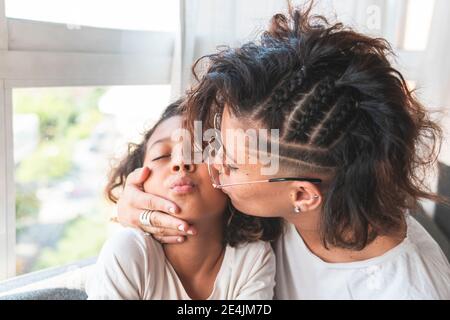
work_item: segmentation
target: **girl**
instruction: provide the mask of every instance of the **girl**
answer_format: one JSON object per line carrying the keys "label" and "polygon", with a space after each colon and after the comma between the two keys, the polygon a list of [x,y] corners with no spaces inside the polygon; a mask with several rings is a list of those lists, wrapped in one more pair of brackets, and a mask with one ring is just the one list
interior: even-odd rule
{"label": "girl", "polygon": [[[138,167],[147,166],[155,173],[143,186],[143,190],[171,200],[177,203],[186,214],[182,217],[197,228],[199,235],[180,245],[162,245],[151,237],[138,230],[127,228],[119,232],[106,242],[99,256],[94,273],[87,283],[87,294],[90,299],[271,299],[273,295],[275,264],[274,256],[270,244],[258,240],[274,240],[280,232],[280,221],[248,217],[236,212],[232,214],[225,195],[211,186],[206,164],[188,164],[183,162],[182,149],[177,147],[171,136],[174,131],[182,126],[181,110],[178,102],[169,106],[153,129],[149,130],[145,135],[142,143],[130,149],[128,155],[112,173],[107,189],[108,197],[113,201],[117,200],[114,190],[125,185],[125,177]],[[152,223],[151,212],[146,212],[147,222]],[[145,217],[141,217],[141,221],[145,222]]]}
{"label": "girl", "polygon": [[[209,61],[208,70],[191,91],[187,104],[190,125],[194,119],[213,124],[219,129],[227,161],[212,171],[213,183],[227,194],[236,208],[245,213],[263,217],[281,217],[288,222],[286,231],[274,246],[277,258],[276,293],[277,299],[450,299],[450,265],[437,244],[408,212],[416,208],[419,199],[443,200],[438,196],[429,192],[423,182],[429,167],[434,164],[439,147],[440,129],[409,90],[401,74],[389,63],[390,47],[385,40],[366,36],[338,24],[331,25],[322,17],[309,15],[310,9],[304,11],[291,9],[289,16],[278,14],[273,17],[270,27],[262,36],[259,43],[248,43],[237,49],[228,49],[206,57]],[[228,160],[237,155],[249,155],[252,151],[247,144],[239,146],[226,139],[226,131],[240,129],[279,129],[280,171],[272,176],[262,175],[263,164],[238,163]],[[134,200],[143,196],[137,188],[146,176],[142,173],[131,177],[133,181],[120,201],[121,221],[130,221],[135,214]],[[158,219],[167,230],[181,221],[160,213]]]}

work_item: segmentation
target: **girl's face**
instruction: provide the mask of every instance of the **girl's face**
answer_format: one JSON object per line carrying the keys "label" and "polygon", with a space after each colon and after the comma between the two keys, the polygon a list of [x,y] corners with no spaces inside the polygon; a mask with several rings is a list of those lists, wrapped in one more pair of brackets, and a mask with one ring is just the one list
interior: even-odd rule
{"label": "girl's face", "polygon": [[227,205],[227,198],[225,194],[219,190],[213,188],[206,164],[185,164],[183,160],[181,142],[177,141],[172,141],[171,136],[174,131],[182,127],[182,116],[174,116],[162,122],[154,131],[147,143],[147,148],[143,165],[149,167],[152,171],[150,178],[144,184],[144,190],[148,192],[170,200],[176,203],[181,209],[183,219],[190,223],[201,220],[208,219],[216,219],[222,216]]}

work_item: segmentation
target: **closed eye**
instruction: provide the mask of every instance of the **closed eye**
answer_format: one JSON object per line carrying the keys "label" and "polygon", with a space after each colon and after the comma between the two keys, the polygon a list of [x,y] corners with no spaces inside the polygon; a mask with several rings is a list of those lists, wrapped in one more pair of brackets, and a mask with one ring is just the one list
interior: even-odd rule
{"label": "closed eye", "polygon": [[228,164],[225,164],[225,165],[229,170],[234,171],[238,170],[239,168],[233,166]]}
{"label": "closed eye", "polygon": [[155,158],[150,161],[156,161],[162,159],[171,157],[171,154],[167,154],[169,155],[163,155]]}

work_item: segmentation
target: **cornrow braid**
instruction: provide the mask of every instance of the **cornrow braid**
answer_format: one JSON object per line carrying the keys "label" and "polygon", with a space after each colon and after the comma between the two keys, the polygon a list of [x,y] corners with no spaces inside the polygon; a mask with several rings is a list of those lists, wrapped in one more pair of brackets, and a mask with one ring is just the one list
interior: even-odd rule
{"label": "cornrow braid", "polygon": [[[329,152],[329,150],[320,148],[313,146],[299,144],[293,143],[288,143],[282,142],[279,147],[280,160],[292,165],[292,164],[303,167],[308,167],[308,169],[314,168],[328,172],[334,170],[337,166],[337,162],[332,153]],[[316,169],[312,170],[317,171]]]}
{"label": "cornrow braid", "polygon": [[270,98],[270,104],[275,105],[275,108],[283,106],[285,104],[295,97],[295,95],[298,95],[299,88],[303,86],[305,76],[304,69],[305,71],[304,65],[299,71],[295,73],[285,81],[281,82],[279,86],[275,89],[273,94]]}
{"label": "cornrow braid", "polygon": [[295,106],[291,113],[290,113],[285,131],[282,137],[282,141],[309,144],[311,134],[315,127],[327,114],[336,98],[335,82],[331,77],[326,77],[315,86],[310,93],[305,95]]}
{"label": "cornrow braid", "polygon": [[317,134],[311,142],[314,145],[320,147],[330,147],[332,143],[336,143],[350,127],[357,115],[357,102],[353,96],[343,95],[337,101],[324,122],[320,127]]}
{"label": "cornrow braid", "polygon": [[301,93],[300,88],[304,86],[305,72],[305,68],[303,65],[300,69],[296,69],[297,71],[292,72],[282,78],[275,87],[271,94],[263,101],[251,116],[252,119],[260,119],[267,116],[267,113],[270,113],[270,117],[273,118],[284,117],[287,105],[293,105],[294,101],[298,100]]}

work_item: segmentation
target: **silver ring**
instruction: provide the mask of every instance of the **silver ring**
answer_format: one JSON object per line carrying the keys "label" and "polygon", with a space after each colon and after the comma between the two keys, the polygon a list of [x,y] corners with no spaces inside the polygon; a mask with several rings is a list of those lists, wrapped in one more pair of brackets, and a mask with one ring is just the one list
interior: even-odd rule
{"label": "silver ring", "polygon": [[150,227],[152,226],[151,219],[151,215],[153,214],[154,210],[144,210],[140,215],[139,220],[140,224],[144,226]]}

